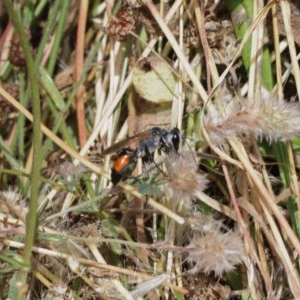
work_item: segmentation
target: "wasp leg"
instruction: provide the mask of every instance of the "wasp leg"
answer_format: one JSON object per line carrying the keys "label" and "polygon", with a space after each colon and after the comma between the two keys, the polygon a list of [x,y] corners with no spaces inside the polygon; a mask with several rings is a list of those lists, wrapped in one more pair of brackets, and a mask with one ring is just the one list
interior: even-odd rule
{"label": "wasp leg", "polygon": [[154,153],[151,153],[151,152],[147,146],[146,144],[145,149],[145,157],[142,158],[144,163],[146,159],[146,163],[147,162],[153,163],[158,170],[164,175],[165,175],[165,173],[159,166],[155,161],[153,157]]}

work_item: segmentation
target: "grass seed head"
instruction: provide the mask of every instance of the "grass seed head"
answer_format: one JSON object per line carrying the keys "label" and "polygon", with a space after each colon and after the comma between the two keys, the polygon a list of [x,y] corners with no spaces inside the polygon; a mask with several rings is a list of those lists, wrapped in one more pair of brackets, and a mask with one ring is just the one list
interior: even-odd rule
{"label": "grass seed head", "polygon": [[201,234],[195,234],[189,246],[189,252],[188,259],[195,264],[190,273],[204,272],[207,273],[214,272],[217,276],[221,276],[225,272],[231,272],[236,266],[242,262],[244,250],[243,246],[243,242],[240,235],[237,231],[224,233],[218,230],[215,230],[213,225],[210,230],[203,235]]}
{"label": "grass seed head", "polygon": [[268,96],[262,96],[254,101],[249,101],[247,102],[243,99],[239,99],[231,100],[234,102],[224,106],[225,107],[221,114],[212,106],[207,110],[207,113],[204,118],[204,124],[206,129],[210,136],[211,141],[217,145],[221,145],[225,143],[227,137],[231,138],[236,137],[241,137],[245,135],[253,135],[259,139],[266,138],[269,142],[281,140],[283,141],[290,140],[300,134],[300,120],[299,116],[300,112],[300,107],[299,103],[275,100],[275,99]]}
{"label": "grass seed head", "polygon": [[168,177],[168,189],[170,190],[174,200],[177,202],[184,199],[186,205],[190,206],[190,202],[194,199],[197,192],[202,191],[207,187],[208,181],[206,177],[198,173],[198,168],[193,156],[191,152],[186,151],[178,154],[169,155],[166,160],[166,166]]}

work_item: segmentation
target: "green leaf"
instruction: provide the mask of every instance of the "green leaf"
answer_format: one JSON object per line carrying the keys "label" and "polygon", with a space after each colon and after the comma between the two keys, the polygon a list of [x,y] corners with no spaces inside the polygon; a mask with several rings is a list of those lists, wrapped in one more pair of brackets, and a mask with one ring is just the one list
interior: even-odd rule
{"label": "green leaf", "polygon": [[9,290],[7,299],[17,299],[18,292],[17,281],[18,283],[17,273],[17,271],[10,280],[9,283]]}
{"label": "green leaf", "polygon": [[9,263],[9,264],[18,269],[22,269],[28,271],[31,269],[27,266],[21,261],[12,257],[6,255],[2,253],[0,253],[0,259],[5,262]]}
{"label": "green leaf", "polygon": [[65,103],[59,91],[56,86],[51,77],[48,73],[44,68],[40,66],[39,68],[40,80],[44,88],[47,92],[50,97],[53,101],[55,105],[59,110],[63,111],[67,108],[66,107]]}
{"label": "green leaf", "polygon": [[118,231],[116,229],[114,224],[109,220],[103,220],[101,223],[101,231],[104,236],[112,238],[117,238],[118,236]]}
{"label": "green leaf", "polygon": [[111,242],[109,243],[110,245],[112,250],[115,254],[120,255],[122,254],[122,248],[120,244],[121,243],[115,242]]}
{"label": "green leaf", "polygon": [[[118,238],[119,234],[119,233],[115,224],[109,220],[103,220],[101,223],[101,230],[103,235],[107,237],[114,238]],[[118,255],[122,254],[122,249],[120,243],[116,242],[111,242],[109,243],[113,252]]]}
{"label": "green leaf", "polygon": [[62,236],[61,234],[49,233],[39,233],[38,235],[38,239],[40,240],[44,240],[50,242],[50,241],[53,242],[62,242],[67,239],[65,238],[67,237]]}

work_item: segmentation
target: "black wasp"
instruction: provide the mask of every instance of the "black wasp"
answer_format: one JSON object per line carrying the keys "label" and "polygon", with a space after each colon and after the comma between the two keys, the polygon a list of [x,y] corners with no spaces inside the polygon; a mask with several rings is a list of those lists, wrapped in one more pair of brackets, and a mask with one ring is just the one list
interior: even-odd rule
{"label": "black wasp", "polygon": [[[180,130],[176,127],[168,130],[158,127],[154,127],[146,131],[138,134],[115,144],[102,152],[101,155],[106,155],[117,151],[116,159],[111,170],[111,179],[113,184],[116,185],[120,181],[130,177],[137,164],[138,158],[142,158],[145,161],[153,162],[153,155],[155,151],[162,151],[166,153],[178,153],[181,140]],[[138,140],[138,146],[134,149],[125,146]]]}

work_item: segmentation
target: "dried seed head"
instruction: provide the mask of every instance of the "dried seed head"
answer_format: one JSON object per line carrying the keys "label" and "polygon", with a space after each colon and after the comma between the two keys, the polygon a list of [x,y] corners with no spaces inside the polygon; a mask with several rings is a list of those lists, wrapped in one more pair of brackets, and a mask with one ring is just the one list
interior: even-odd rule
{"label": "dried seed head", "polygon": [[279,101],[269,97],[262,97],[252,102],[247,102],[243,99],[227,104],[221,114],[212,106],[209,107],[208,112],[204,118],[204,125],[211,138],[211,141],[218,145],[221,145],[225,143],[227,137],[241,137],[244,135],[254,134],[257,138],[266,138],[269,142],[280,140],[289,140],[300,135],[300,120],[299,116],[300,112],[300,107],[299,103],[295,103],[283,101]]}
{"label": "dried seed head", "polygon": [[189,23],[185,29],[185,33],[183,38],[186,45],[190,48],[194,48],[198,47],[200,43],[198,31],[197,27],[195,23]]}
{"label": "dried seed head", "polygon": [[55,178],[55,176],[61,176],[63,180],[67,181],[69,176],[75,179],[81,178],[80,177],[85,171],[86,173],[86,169],[84,166],[80,165],[76,166],[71,162],[66,161],[61,163],[42,169],[42,175],[48,178]]}
{"label": "dried seed head", "polygon": [[231,232],[223,233],[216,229],[218,226],[210,226],[211,230],[205,230],[201,233],[195,233],[188,250],[189,254],[188,259],[196,265],[190,270],[191,273],[202,272],[208,273],[213,271],[218,276],[222,275],[222,273],[232,271],[236,266],[242,262],[244,252],[243,243],[240,234],[237,232]]}
{"label": "dried seed head", "polygon": [[177,203],[182,200],[185,201],[185,205],[190,206],[191,202],[195,197],[197,192],[202,191],[206,188],[208,181],[205,176],[198,173],[197,170],[197,166],[192,153],[187,151],[182,153],[178,154],[169,155],[166,160],[166,168],[168,176],[168,187],[171,192],[173,196],[173,200]]}
{"label": "dried seed head", "polygon": [[[26,65],[25,58],[22,47],[21,46],[19,38],[16,34],[14,34],[12,39],[11,44],[9,55],[9,61],[10,61],[12,65],[19,67],[23,67]],[[30,31],[28,30],[24,30],[25,35],[27,36],[28,40],[30,40],[31,36]]]}
{"label": "dried seed head", "polygon": [[295,137],[300,135],[300,120],[299,116],[300,112],[300,107],[299,103],[293,102],[281,101],[268,97],[263,97],[258,105],[254,109],[258,117],[257,120],[257,125],[253,129],[255,135],[260,138],[265,137],[269,142],[281,140],[284,141],[293,139]]}
{"label": "dried seed head", "polygon": [[111,20],[105,28],[105,32],[109,35],[113,36],[114,37],[119,41],[125,41],[128,37],[133,30],[134,32],[135,24],[135,19],[134,15],[133,10],[129,9],[125,10],[123,10],[119,11],[115,17]]}

